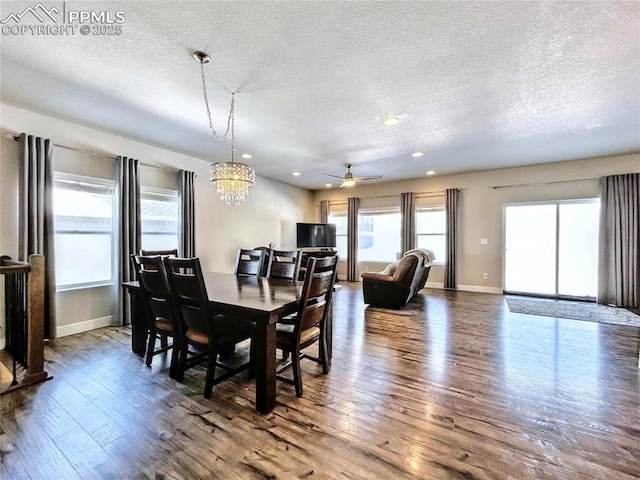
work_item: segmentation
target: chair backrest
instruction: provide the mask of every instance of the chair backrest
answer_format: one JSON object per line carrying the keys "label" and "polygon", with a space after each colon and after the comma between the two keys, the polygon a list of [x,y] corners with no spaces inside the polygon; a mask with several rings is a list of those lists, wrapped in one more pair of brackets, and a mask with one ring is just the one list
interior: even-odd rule
{"label": "chair backrest", "polygon": [[141,249],[140,252],[140,256],[150,257],[153,256],[170,256],[177,257],[178,253],[177,249],[167,250],[147,250]]}
{"label": "chair backrest", "polygon": [[331,303],[332,294],[337,272],[337,256],[321,258],[310,257],[307,264],[307,271],[302,289],[300,302],[297,314],[296,328],[298,339],[301,332],[320,323],[326,316],[327,309]]}
{"label": "chair backrest", "polygon": [[175,330],[177,327],[175,310],[165,270],[160,256],[144,256],[133,254],[131,260],[136,271],[141,289],[150,311],[156,320],[160,319],[164,319],[170,322]]}
{"label": "chair backrest", "polygon": [[202,332],[207,332],[207,326],[209,315],[208,296],[200,263],[199,258],[182,258],[162,257],[170,290],[180,318],[186,327]]}
{"label": "chair backrest", "polygon": [[239,275],[244,275],[259,276],[263,270],[263,266],[266,256],[266,252],[263,250],[256,250],[238,249],[234,274]]}
{"label": "chair backrest", "polygon": [[147,250],[141,249],[140,251],[140,255],[145,256],[154,256],[158,255],[163,256],[170,256],[177,257],[178,255],[178,250],[176,249],[164,250]]}
{"label": "chair backrest", "polygon": [[395,271],[393,275],[394,280],[407,286],[411,286],[417,271],[418,273],[421,279],[422,274],[422,270],[418,270],[418,268],[422,262],[421,256],[410,254],[403,257],[399,260]]}
{"label": "chair backrest", "polygon": [[267,275],[267,269],[270,252],[271,252],[272,248],[263,246],[259,246],[254,248],[254,250],[263,250],[265,253],[265,257],[261,271],[258,276],[261,276],[266,277]]}
{"label": "chair backrest", "polygon": [[271,250],[269,257],[266,275],[269,278],[285,278],[297,281],[300,269],[302,257],[302,252],[299,250],[287,251]]}

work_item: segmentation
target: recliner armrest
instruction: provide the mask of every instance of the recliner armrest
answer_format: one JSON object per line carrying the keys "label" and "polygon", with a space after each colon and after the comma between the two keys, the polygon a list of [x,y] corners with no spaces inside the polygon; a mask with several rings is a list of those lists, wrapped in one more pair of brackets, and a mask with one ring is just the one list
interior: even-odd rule
{"label": "recliner armrest", "polygon": [[391,282],[395,283],[396,281],[392,275],[387,275],[378,273],[370,272],[365,272],[360,274],[362,279],[366,279],[384,282]]}

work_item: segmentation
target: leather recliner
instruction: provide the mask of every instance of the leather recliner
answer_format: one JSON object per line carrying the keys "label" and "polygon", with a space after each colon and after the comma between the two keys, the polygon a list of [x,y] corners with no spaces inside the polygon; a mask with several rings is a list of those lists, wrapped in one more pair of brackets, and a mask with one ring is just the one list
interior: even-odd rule
{"label": "leather recliner", "polygon": [[424,288],[431,266],[431,261],[423,256],[415,253],[406,253],[399,262],[393,274],[365,272],[361,274],[363,284],[364,302],[372,306],[386,308],[400,308],[413,298],[420,289]]}

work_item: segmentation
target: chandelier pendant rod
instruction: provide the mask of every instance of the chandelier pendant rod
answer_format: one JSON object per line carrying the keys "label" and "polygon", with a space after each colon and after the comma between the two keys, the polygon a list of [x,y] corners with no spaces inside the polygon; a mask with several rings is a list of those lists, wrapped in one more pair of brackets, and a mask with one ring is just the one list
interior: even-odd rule
{"label": "chandelier pendant rod", "polygon": [[255,170],[248,165],[235,162],[235,92],[232,92],[228,119],[225,133],[221,136],[217,134],[213,126],[211,110],[209,105],[204,70],[204,64],[211,60],[205,52],[195,51],[192,56],[201,64],[201,71],[202,89],[210,128],[215,138],[221,141],[230,136],[231,144],[231,161],[214,163],[210,165],[210,183],[215,186],[218,196],[228,206],[232,203],[236,206],[240,205],[244,200],[255,183]]}
{"label": "chandelier pendant rod", "polygon": [[193,56],[200,62],[201,70],[201,74],[202,88],[209,125],[210,128],[215,138],[220,141],[225,140],[228,136],[233,122],[234,112],[234,106],[235,92],[232,92],[230,107],[225,133],[222,136],[218,135],[213,126],[212,117],[209,104],[204,69],[204,64],[209,62],[209,57],[207,56],[200,57],[196,56],[197,51]]}

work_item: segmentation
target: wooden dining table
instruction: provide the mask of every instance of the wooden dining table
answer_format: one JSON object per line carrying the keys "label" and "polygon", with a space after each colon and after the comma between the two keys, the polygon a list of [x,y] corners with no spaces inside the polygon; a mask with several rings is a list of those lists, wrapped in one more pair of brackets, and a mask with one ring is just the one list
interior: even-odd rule
{"label": "wooden dining table", "polygon": [[[266,414],[274,409],[276,400],[276,322],[284,316],[296,311],[299,301],[303,282],[294,282],[290,280],[250,276],[237,276],[233,274],[209,272],[203,274],[212,310],[222,314],[237,316],[254,321],[257,326],[253,340],[255,352],[256,410]],[[144,354],[148,324],[148,319],[142,302],[136,300],[140,291],[139,282],[126,282],[122,285],[132,296],[133,303],[137,304],[132,315],[132,349],[139,354]],[[328,316],[327,356],[331,357],[331,315]]]}

